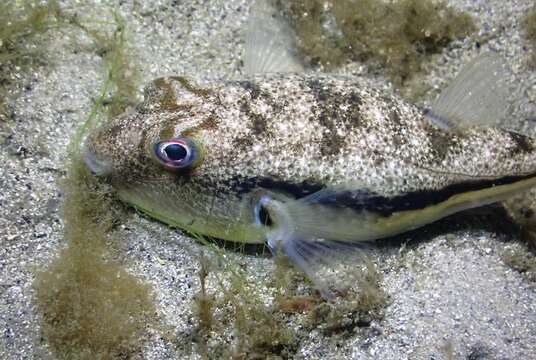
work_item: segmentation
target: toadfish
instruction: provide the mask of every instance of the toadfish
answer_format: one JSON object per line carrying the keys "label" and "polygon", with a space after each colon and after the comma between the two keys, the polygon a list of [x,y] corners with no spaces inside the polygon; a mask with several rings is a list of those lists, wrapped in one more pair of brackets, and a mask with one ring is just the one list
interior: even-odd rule
{"label": "toadfish", "polygon": [[121,200],[166,223],[199,234],[241,243],[266,243],[273,252],[281,251],[314,280],[324,295],[329,296],[329,291],[313,271],[314,265],[326,252],[406,232],[457,212],[503,200],[536,185],[536,139],[492,126],[505,112],[505,89],[500,84],[506,73],[501,61],[492,55],[484,55],[469,65],[428,111],[406,102],[394,94],[370,85],[364,80],[350,76],[306,72],[295,55],[289,29],[275,16],[268,2],[258,1],[254,6],[246,38],[245,78],[210,80],[198,85],[186,77],[174,76],[158,78],[145,87],[144,101],[133,110],[118,117],[90,134],[84,146],[85,161],[91,172],[111,182]]}

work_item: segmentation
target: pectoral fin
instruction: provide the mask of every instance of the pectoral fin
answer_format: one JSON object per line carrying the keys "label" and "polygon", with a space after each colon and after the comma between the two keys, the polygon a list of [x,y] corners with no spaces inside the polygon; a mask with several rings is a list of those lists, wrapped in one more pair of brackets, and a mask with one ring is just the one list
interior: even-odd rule
{"label": "pectoral fin", "polygon": [[[315,235],[313,231],[303,231],[303,224],[299,223],[301,219],[294,219],[286,203],[266,197],[262,201],[262,207],[270,215],[271,223],[267,235],[268,245],[273,253],[281,252],[286,256],[299,268],[306,273],[309,279],[313,282],[324,298],[329,299],[334,298],[334,290],[340,290],[340,276],[329,276],[329,272],[343,263],[357,266],[365,256],[366,242],[352,243],[325,239]],[[296,202],[291,200],[290,205]]]}

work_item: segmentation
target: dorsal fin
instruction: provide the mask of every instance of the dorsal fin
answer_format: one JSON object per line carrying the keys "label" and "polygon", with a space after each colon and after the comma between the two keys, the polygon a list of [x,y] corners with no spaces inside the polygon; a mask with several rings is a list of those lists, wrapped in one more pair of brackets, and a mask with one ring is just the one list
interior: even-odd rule
{"label": "dorsal fin", "polygon": [[246,29],[245,58],[244,57],[245,73],[251,75],[267,73],[301,72],[305,69],[300,62],[296,53],[297,51],[294,34],[288,23],[282,18],[281,14],[276,8],[271,0],[256,0],[252,6]]}
{"label": "dorsal fin", "polygon": [[465,128],[475,126],[490,126],[497,125],[505,115],[508,108],[508,98],[509,92],[507,81],[509,73],[506,68],[504,61],[497,55],[492,53],[487,53],[470,62],[446,89],[440,95],[434,103],[428,116],[434,124],[444,129]]}

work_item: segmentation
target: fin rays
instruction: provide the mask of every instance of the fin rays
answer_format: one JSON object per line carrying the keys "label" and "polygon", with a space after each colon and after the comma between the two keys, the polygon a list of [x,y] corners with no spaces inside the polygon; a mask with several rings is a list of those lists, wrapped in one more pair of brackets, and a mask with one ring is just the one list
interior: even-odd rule
{"label": "fin rays", "polygon": [[442,93],[434,103],[428,117],[434,124],[443,129],[464,128],[485,125],[489,126],[498,124],[504,117],[508,108],[507,103],[509,91],[506,80],[509,74],[503,61],[499,56],[492,53],[488,53],[476,59],[466,66],[448,87]]}
{"label": "fin rays", "polygon": [[268,73],[303,72],[304,68],[296,55],[296,46],[293,33],[290,27],[281,17],[272,2],[268,0],[256,0],[252,6],[250,16],[246,28],[245,59],[244,57],[245,73],[250,76],[257,74]]}

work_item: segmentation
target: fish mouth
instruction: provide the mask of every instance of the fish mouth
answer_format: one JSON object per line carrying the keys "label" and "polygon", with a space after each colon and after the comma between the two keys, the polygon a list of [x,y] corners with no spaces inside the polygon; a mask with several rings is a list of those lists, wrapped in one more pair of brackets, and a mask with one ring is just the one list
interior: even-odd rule
{"label": "fish mouth", "polygon": [[105,176],[111,173],[112,167],[110,162],[105,160],[100,159],[90,150],[85,146],[83,151],[84,161],[87,167],[93,175],[100,177]]}

